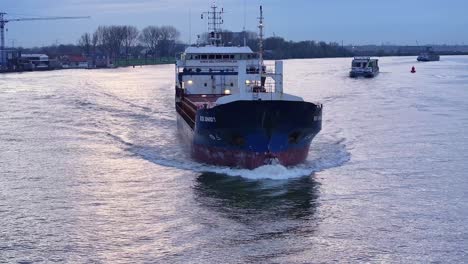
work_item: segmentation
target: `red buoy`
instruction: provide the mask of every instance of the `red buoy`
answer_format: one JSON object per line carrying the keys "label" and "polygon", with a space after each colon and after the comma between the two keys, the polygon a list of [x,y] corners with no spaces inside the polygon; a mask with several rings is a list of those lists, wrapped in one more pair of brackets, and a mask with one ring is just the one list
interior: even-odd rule
{"label": "red buoy", "polygon": [[411,70],[411,73],[416,73],[415,67],[413,66]]}

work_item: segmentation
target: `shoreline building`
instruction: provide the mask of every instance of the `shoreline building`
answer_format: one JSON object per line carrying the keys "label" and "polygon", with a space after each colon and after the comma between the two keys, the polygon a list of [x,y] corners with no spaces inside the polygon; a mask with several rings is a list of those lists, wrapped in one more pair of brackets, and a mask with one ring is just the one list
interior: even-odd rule
{"label": "shoreline building", "polygon": [[25,67],[24,66],[24,70],[49,70],[50,68],[50,63],[49,56],[44,54],[21,54],[21,63],[24,65],[29,65]]}

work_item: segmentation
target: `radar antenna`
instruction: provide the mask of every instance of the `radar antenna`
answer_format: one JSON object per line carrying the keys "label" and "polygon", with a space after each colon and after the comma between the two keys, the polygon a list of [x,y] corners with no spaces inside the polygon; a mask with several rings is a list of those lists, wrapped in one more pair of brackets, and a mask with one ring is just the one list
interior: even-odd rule
{"label": "radar antenna", "polygon": [[224,22],[222,16],[224,13],[224,11],[222,7],[220,12],[219,10],[218,12],[218,8],[214,2],[211,7],[211,11],[206,12],[202,13],[201,18],[204,19],[204,14],[208,20],[208,24],[209,36],[210,44],[215,46],[219,46],[222,44],[221,37],[221,26]]}

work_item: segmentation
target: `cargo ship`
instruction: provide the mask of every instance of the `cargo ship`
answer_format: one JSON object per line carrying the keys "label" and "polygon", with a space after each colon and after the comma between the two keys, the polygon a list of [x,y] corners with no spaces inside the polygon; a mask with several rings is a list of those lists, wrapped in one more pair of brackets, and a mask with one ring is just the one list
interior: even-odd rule
{"label": "cargo ship", "polygon": [[209,20],[208,44],[202,45],[198,44],[187,48],[176,61],[175,107],[176,107],[178,128],[193,159],[198,162],[214,165],[253,169],[268,164],[295,165],[305,161],[312,141],[321,129],[322,119],[322,104],[303,101],[301,97],[283,93],[283,61],[275,61],[273,65],[265,65],[263,58],[263,10],[260,6],[259,29],[259,52],[253,52],[244,42],[244,46],[223,46],[221,28],[223,11],[214,4],[209,12],[204,13]]}

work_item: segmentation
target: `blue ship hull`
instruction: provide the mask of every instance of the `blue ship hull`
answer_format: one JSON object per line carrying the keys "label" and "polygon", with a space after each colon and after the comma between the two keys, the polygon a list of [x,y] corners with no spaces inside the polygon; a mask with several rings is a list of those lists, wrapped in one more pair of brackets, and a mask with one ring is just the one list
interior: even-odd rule
{"label": "blue ship hull", "polygon": [[234,167],[255,168],[273,162],[277,162],[285,166],[295,165],[302,162],[306,159],[312,140],[321,129],[322,106],[307,102],[289,101],[236,101],[230,103],[197,110],[192,127],[189,123],[193,120],[184,112],[182,108],[178,108],[181,121],[186,123],[184,131],[189,134],[188,136],[191,146],[191,154],[194,159],[204,163]]}

